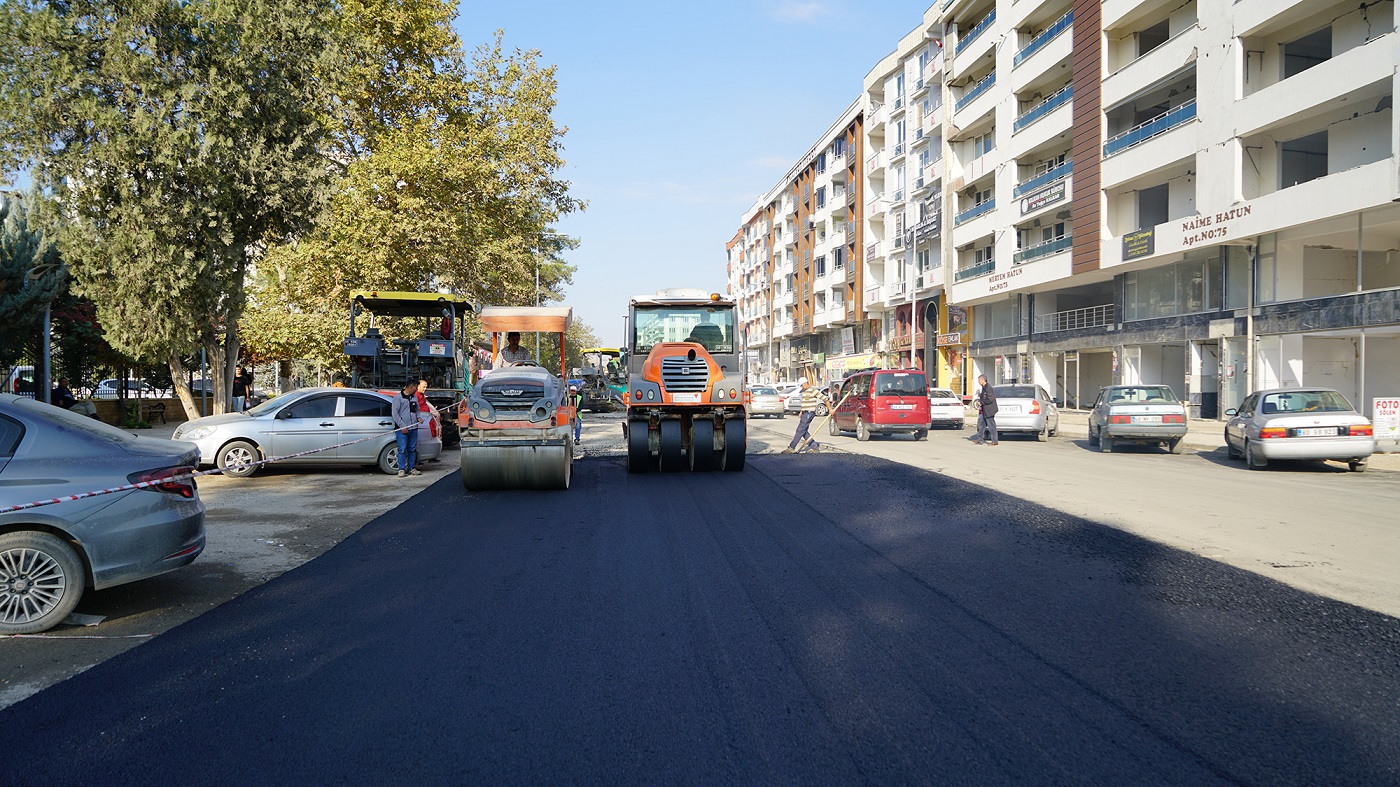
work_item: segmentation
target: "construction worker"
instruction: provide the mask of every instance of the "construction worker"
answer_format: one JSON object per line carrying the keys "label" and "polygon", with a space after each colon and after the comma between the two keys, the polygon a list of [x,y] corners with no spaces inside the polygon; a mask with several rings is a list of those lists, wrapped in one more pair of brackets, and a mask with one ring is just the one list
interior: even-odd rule
{"label": "construction worker", "polygon": [[806,441],[806,445],[799,450],[819,451],[821,446],[812,437],[809,432],[810,425],[822,400],[820,392],[813,386],[806,376],[799,378],[801,393],[799,408],[800,413],[798,425],[794,436],[789,446],[781,453],[794,453]]}
{"label": "construction worker", "polygon": [[574,444],[579,445],[581,437],[581,417],[583,397],[577,385],[569,385],[569,401],[575,407],[574,434]]}

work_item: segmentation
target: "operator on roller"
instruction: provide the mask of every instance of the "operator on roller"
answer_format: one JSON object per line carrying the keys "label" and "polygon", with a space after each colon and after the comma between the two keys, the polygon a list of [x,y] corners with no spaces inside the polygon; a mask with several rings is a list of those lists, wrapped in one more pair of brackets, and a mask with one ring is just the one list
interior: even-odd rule
{"label": "operator on roller", "polygon": [[520,333],[516,331],[507,333],[507,344],[498,351],[493,364],[493,368],[500,368],[507,365],[514,365],[522,362],[534,364],[535,360],[529,351],[519,345]]}

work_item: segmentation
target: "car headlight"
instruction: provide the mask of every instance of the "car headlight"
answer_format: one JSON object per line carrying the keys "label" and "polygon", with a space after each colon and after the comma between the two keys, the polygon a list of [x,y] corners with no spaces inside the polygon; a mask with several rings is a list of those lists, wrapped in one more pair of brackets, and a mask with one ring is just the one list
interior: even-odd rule
{"label": "car headlight", "polygon": [[199,440],[214,434],[216,427],[212,426],[197,426],[182,434],[176,435],[173,439],[186,440]]}

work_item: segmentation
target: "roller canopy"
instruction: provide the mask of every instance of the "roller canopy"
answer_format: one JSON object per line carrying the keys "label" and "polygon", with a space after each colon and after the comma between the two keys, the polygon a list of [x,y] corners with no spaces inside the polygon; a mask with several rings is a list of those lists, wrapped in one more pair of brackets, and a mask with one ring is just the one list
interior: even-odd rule
{"label": "roller canopy", "polygon": [[571,322],[572,311],[571,307],[520,307],[486,306],[479,311],[478,319],[483,329],[490,333],[496,333],[516,331],[527,332],[564,333]]}

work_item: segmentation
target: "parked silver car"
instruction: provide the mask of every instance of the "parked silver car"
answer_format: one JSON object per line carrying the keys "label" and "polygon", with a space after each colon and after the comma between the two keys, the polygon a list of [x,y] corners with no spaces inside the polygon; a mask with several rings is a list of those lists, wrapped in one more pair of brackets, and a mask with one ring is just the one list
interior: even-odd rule
{"label": "parked silver car", "polygon": [[193,444],[133,435],[98,421],[25,397],[0,393],[0,509],[150,481],[159,483],[146,489],[124,491],[0,514],[0,634],[34,633],[56,626],[72,611],[87,587],[100,589],[155,576],[192,563],[205,547],[205,508],[198,495],[194,479],[173,480],[194,470],[199,455]]}
{"label": "parked silver car", "polygon": [[1250,469],[1263,470],[1274,459],[1332,460],[1346,462],[1353,472],[1363,472],[1375,447],[1372,423],[1354,409],[1343,395],[1333,389],[1297,387],[1262,390],[1248,395],[1238,409],[1225,410],[1230,419],[1226,424],[1224,434],[1228,454],[1232,458],[1244,457]]}
{"label": "parked silver car", "polygon": [[995,419],[998,434],[1033,434],[1041,442],[1058,433],[1059,419],[1058,409],[1053,400],[1042,386],[1028,384],[994,385],[993,390],[997,400],[998,410]]}
{"label": "parked silver car", "polygon": [[748,412],[750,416],[761,415],[780,418],[785,417],[784,400],[775,387],[758,385],[750,388],[750,399]]}
{"label": "parked silver car", "polygon": [[[245,412],[206,416],[177,427],[174,438],[193,442],[199,447],[202,464],[214,464],[233,477],[247,477],[259,468],[252,463],[268,457],[280,457],[316,450],[308,455],[286,460],[287,465],[357,464],[378,466],[385,474],[397,473],[397,446],[394,434],[390,396],[376,391],[333,387],[300,389],[272,399]],[[417,449],[419,462],[437,459],[443,449],[441,439],[434,434],[430,417],[421,417]],[[352,445],[317,451],[361,438],[371,438]]]}
{"label": "parked silver car", "polygon": [[1168,385],[1120,385],[1102,387],[1089,415],[1088,437],[1090,445],[1099,445],[1101,452],[1110,453],[1119,443],[1133,443],[1165,446],[1171,454],[1181,453],[1181,443],[1187,432],[1186,413],[1185,406],[1177,399]]}

